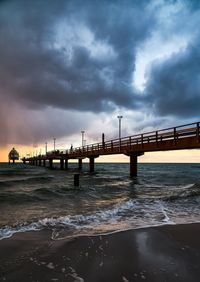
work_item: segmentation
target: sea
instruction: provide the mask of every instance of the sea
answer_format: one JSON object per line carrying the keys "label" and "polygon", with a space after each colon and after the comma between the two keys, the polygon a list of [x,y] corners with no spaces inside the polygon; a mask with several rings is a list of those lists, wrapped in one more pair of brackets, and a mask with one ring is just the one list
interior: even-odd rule
{"label": "sea", "polygon": [[[47,229],[51,231],[52,239],[57,240],[85,235],[95,235],[111,233],[117,231],[170,224],[194,223],[200,221],[200,164],[138,163],[138,176],[134,178],[129,178],[129,163],[95,163],[95,173],[90,174],[88,164],[84,162],[82,171],[78,170],[76,163],[69,163],[69,170],[59,170],[58,163],[51,169],[21,164],[12,164],[0,163],[0,240],[10,237],[19,232],[37,231]],[[74,174],[79,174],[79,187],[74,186]]]}

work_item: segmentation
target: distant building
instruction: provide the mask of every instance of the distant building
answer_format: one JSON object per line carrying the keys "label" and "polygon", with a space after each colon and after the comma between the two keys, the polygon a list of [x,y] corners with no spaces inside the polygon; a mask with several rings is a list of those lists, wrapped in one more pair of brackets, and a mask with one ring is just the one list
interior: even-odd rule
{"label": "distant building", "polygon": [[13,163],[15,163],[15,160],[19,160],[19,154],[15,149],[14,147],[9,153],[8,158],[9,160],[9,164],[12,160]]}

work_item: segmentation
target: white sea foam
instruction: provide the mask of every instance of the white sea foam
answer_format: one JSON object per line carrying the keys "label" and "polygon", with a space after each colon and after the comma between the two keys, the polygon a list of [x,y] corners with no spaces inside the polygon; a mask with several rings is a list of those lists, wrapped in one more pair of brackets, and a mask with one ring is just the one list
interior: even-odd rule
{"label": "white sea foam", "polygon": [[[94,214],[86,215],[63,216],[56,218],[45,218],[32,223],[15,226],[6,226],[0,230],[0,239],[11,237],[14,234],[19,232],[36,231],[41,230],[45,228],[51,228],[49,229],[58,228],[67,228],[67,231],[72,235],[75,231],[79,230],[91,230],[95,233],[95,230],[101,230],[101,225],[104,230],[111,230],[130,227],[131,222],[133,226],[145,226],[148,222],[154,224],[158,222],[155,219],[155,215],[158,211],[157,205],[151,205],[147,204],[142,207],[140,203],[134,200],[128,200],[128,201],[117,204],[112,209],[100,211]],[[164,214],[164,208],[160,211]],[[141,218],[138,216],[142,214],[144,215]],[[167,214],[165,217],[167,221]]]}
{"label": "white sea foam", "polygon": [[[45,228],[53,230],[52,235],[55,239],[68,236],[69,237],[78,236],[82,234],[87,234],[92,235],[109,233],[127,229],[148,227],[157,225],[196,222],[200,221],[200,200],[199,167],[188,165],[141,165],[143,171],[141,176],[138,181],[127,179],[127,171],[128,165],[116,164],[101,164],[98,169],[99,173],[91,176],[84,172],[81,176],[81,182],[82,188],[75,190],[72,186],[72,181],[74,172],[68,174],[57,171],[45,172],[45,181],[43,181],[43,168],[30,168],[23,172],[23,177],[29,181],[7,183],[3,182],[18,179],[23,180],[21,170],[17,171],[16,168],[12,176],[1,177],[3,174],[3,166],[0,170],[1,185],[0,198],[2,205],[3,213],[1,213],[0,232],[0,239],[7,238],[18,232],[35,231],[40,230]],[[15,214],[17,223],[13,222],[13,212]],[[49,214],[46,218],[42,218],[45,210],[45,214]],[[195,182],[197,184],[186,184],[189,183]],[[34,181],[30,180],[33,176]],[[64,213],[66,208],[67,214]]]}
{"label": "white sea foam", "polygon": [[[139,228],[141,227],[179,223],[179,218],[178,214],[180,213],[180,223],[182,219],[184,210],[176,210],[176,219],[173,215],[174,208],[175,210],[177,206],[159,199],[155,201],[147,200],[141,200],[132,199],[123,201],[113,206],[113,208],[101,210],[93,214],[84,214],[53,217],[41,219],[35,222],[12,226],[6,226],[0,229],[0,239],[11,237],[14,234],[19,232],[36,231],[46,228],[57,230],[59,230],[53,233],[55,238],[59,237],[59,233],[63,228],[71,237],[75,234],[81,234],[88,233],[92,234],[112,231],[133,228]],[[198,210],[196,211],[197,216],[192,220],[199,221]],[[184,189],[192,187],[195,185],[187,185]],[[188,205],[187,207],[187,214],[183,215],[186,219],[188,212]]]}

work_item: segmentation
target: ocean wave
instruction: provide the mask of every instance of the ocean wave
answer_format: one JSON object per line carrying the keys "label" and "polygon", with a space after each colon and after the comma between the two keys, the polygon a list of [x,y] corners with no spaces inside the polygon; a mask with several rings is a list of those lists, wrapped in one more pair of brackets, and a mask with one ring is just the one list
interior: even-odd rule
{"label": "ocean wave", "polygon": [[[67,192],[74,191],[74,187],[72,188],[54,188],[43,187],[39,188],[34,189],[36,190],[29,191],[28,189],[24,188],[24,190],[14,191],[9,191],[1,190],[0,193],[0,203],[17,204],[24,204],[32,202],[47,201],[54,199],[60,198],[67,195]],[[80,191],[80,190],[81,189],[77,190]]]}
{"label": "ocean wave", "polygon": [[[0,239],[11,237],[14,234],[19,232],[36,231],[46,228],[53,230],[54,238],[60,238],[60,236],[54,234],[60,234],[64,231],[65,234],[70,237],[76,234],[95,234],[107,231],[109,232],[131,227],[141,227],[168,224],[173,224],[174,209],[177,199],[181,199],[198,196],[200,195],[200,184],[196,183],[179,187],[175,189],[171,186],[152,200],[151,196],[145,190],[145,198],[124,199],[120,202],[107,209],[102,209],[90,214],[84,214],[70,215],[55,217],[44,218],[34,222],[27,222],[10,226],[5,226],[0,229]],[[30,197],[23,194],[17,194],[17,200],[15,195],[12,196],[5,193],[0,195],[0,202],[2,199],[3,194],[7,201],[19,202],[20,203],[29,201],[35,199],[35,200],[47,198],[47,200],[50,193],[53,197],[57,192],[48,188],[39,188],[35,190],[35,195]],[[188,210],[187,213],[184,217],[188,215]],[[179,211],[175,212],[178,214]]]}
{"label": "ocean wave", "polygon": [[35,189],[32,193],[44,196],[54,196],[59,194],[54,190],[49,188],[37,188],[39,189]]}
{"label": "ocean wave", "polygon": [[26,203],[42,201],[43,200],[42,198],[35,195],[30,195],[23,193],[16,193],[12,194],[8,192],[1,192],[0,195],[0,203],[9,204],[21,204],[19,205]]}
{"label": "ocean wave", "polygon": [[168,201],[172,201],[176,200],[181,199],[192,197],[199,196],[200,194],[200,184],[198,183],[194,184],[191,184],[184,186],[179,187],[181,188],[175,189],[170,189],[167,196],[163,195],[162,199]]}
{"label": "ocean wave", "polygon": [[48,176],[36,176],[26,177],[10,179],[0,180],[0,187],[14,185],[21,183],[25,183],[28,182],[30,184],[37,182],[42,183],[40,182],[47,181],[48,181],[54,177],[52,176],[46,175]]}
{"label": "ocean wave", "polygon": [[[137,226],[142,227],[148,223],[150,225],[171,223],[167,214],[162,205],[156,203],[150,206],[147,203],[146,206],[141,206],[141,204],[135,200],[129,200],[118,204],[114,205],[112,209],[104,210],[94,213],[95,214],[61,216],[56,218],[47,218],[41,219],[36,222],[29,223],[25,223],[15,226],[7,226],[0,229],[0,239],[2,239],[10,237],[14,234],[20,232],[34,231],[38,231],[46,228],[48,229],[52,229],[55,239],[57,233],[60,234],[64,230],[68,237],[73,236],[76,234],[83,234],[84,232],[91,235],[100,232],[102,227],[103,232],[107,231],[107,232],[120,230],[122,228],[126,228],[130,227],[131,220],[135,224],[137,219],[138,221]],[[154,213],[159,214],[158,219],[160,220],[155,220],[153,216]],[[142,221],[139,218],[147,219]],[[55,230],[59,230],[58,232]]]}
{"label": "ocean wave", "polygon": [[182,186],[174,186],[154,185],[146,185],[143,187],[139,187],[136,195],[137,199],[144,200],[149,200],[154,201],[158,200],[169,201],[173,201],[185,198],[193,197],[198,196],[200,195],[200,186],[199,182],[194,184],[190,184]]}

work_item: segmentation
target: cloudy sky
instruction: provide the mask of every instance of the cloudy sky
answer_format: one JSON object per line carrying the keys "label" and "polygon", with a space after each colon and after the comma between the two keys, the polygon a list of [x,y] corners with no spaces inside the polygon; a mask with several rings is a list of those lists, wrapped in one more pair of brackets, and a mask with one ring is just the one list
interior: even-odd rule
{"label": "cloudy sky", "polygon": [[1,152],[14,145],[22,150],[33,150],[33,143],[44,151],[44,143],[48,141],[49,149],[52,149],[54,136],[56,140],[56,145],[61,148],[65,148],[71,145],[77,146],[81,144],[81,130],[85,130],[85,138],[87,143],[95,142],[101,139],[101,132],[105,133],[107,139],[116,138],[118,134],[118,124],[117,115],[123,115],[122,126],[122,136],[131,135],[139,132],[199,121],[200,91],[200,1],[190,0],[100,0],[36,0],[32,1],[22,0],[0,0],[0,144]]}

